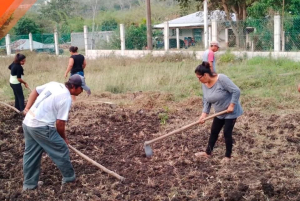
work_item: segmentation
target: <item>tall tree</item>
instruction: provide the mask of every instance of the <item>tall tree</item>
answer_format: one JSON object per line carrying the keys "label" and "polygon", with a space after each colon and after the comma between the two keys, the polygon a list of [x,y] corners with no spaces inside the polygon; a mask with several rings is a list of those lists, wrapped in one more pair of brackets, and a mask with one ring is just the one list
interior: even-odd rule
{"label": "tall tree", "polygon": [[41,17],[48,19],[56,23],[58,29],[63,29],[66,33],[66,31],[70,32],[67,27],[70,19],[75,16],[78,3],[77,0],[51,0],[50,2],[40,8]]}
{"label": "tall tree", "polygon": [[41,32],[34,20],[31,19],[27,17],[24,17],[20,19],[17,24],[14,28],[14,31],[16,35],[26,35],[30,33],[34,34],[39,33]]}
{"label": "tall tree", "polygon": [[281,15],[285,14],[286,15],[299,16],[300,14],[300,1],[298,0],[261,0],[255,2],[247,9],[248,15],[249,16],[255,18],[260,18],[265,17],[268,15],[274,15],[275,11],[281,13]]}

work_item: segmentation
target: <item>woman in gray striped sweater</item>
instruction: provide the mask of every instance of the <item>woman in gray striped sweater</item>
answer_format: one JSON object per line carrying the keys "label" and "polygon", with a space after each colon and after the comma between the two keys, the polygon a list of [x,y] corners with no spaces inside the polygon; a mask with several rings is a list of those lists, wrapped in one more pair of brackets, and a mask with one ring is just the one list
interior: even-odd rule
{"label": "woman in gray striped sweater", "polygon": [[232,139],[232,131],[234,127],[236,120],[243,112],[242,108],[239,102],[240,90],[226,75],[213,73],[208,62],[204,62],[195,69],[195,73],[197,77],[202,84],[203,96],[203,108],[202,113],[200,119],[200,123],[204,123],[203,119],[207,117],[210,111],[212,105],[216,113],[227,110],[227,114],[222,115],[215,117],[212,124],[210,137],[208,143],[208,145],[205,152],[199,152],[194,155],[197,157],[209,157],[212,152],[221,130],[224,126],[224,135],[226,147],[226,151],[225,156],[222,162],[229,162],[231,157],[233,144]]}

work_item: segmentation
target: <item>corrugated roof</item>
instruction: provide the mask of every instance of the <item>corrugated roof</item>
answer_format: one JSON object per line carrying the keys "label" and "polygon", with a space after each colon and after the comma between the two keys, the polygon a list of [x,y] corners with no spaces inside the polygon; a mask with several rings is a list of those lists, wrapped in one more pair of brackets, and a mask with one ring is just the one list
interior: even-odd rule
{"label": "corrugated roof", "polygon": [[[204,13],[203,11],[199,11],[185,16],[168,21],[169,25],[169,28],[188,27],[197,26],[203,26],[204,24]],[[208,24],[210,24],[211,20],[214,19],[222,21],[226,20],[226,15],[224,11],[216,10],[215,11],[209,12],[208,19]],[[164,28],[164,23],[160,23],[162,24],[154,25],[154,28]],[[231,17],[233,21],[236,21],[235,13],[234,15],[233,13]]]}

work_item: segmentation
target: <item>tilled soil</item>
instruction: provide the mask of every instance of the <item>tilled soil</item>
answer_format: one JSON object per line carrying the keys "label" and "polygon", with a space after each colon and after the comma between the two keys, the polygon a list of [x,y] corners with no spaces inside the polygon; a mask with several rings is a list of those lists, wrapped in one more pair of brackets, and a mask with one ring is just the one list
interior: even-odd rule
{"label": "tilled soil", "polygon": [[24,148],[23,133],[21,126],[23,117],[10,109],[1,107],[0,128],[0,200],[174,200],[224,200],[228,201],[247,200],[300,200],[300,156],[300,130],[297,125],[300,120],[300,114],[280,115],[271,114],[263,115],[257,112],[246,111],[238,120],[235,127],[233,136],[234,140],[233,157],[230,164],[220,164],[225,152],[225,146],[222,132],[210,159],[201,159],[195,158],[194,153],[205,149],[208,139],[211,120],[202,125],[196,126],[185,131],[150,145],[155,153],[150,159],[145,156],[143,146],[144,142],[193,122],[197,120],[201,112],[201,100],[196,98],[190,100],[184,103],[177,103],[169,110],[162,106],[154,104],[161,99],[152,97],[150,102],[140,98],[140,103],[129,106],[120,104],[115,106],[95,101],[79,101],[71,108],[70,119],[67,125],[67,134],[70,144],[83,153],[107,168],[126,178],[123,182],[105,173],[89,163],[71,151],[71,158],[77,177],[76,182],[61,186],[61,173],[45,153],[42,162],[40,180],[45,183],[36,190],[22,192],[22,156]]}

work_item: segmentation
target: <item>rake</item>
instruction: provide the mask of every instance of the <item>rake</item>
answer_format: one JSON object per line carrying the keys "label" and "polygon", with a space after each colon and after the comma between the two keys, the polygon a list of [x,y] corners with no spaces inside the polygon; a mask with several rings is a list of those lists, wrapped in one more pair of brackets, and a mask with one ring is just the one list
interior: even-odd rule
{"label": "rake", "polygon": [[[171,135],[178,133],[187,129],[197,124],[199,124],[199,121],[197,121],[195,122],[180,128],[171,132],[154,139],[153,139],[149,141],[145,141],[144,146],[145,153],[147,157],[151,157],[153,155],[153,151],[149,145],[159,140],[161,140]],[[212,115],[203,119],[205,121],[213,118],[220,115],[227,113],[227,110],[220,112]]]}

